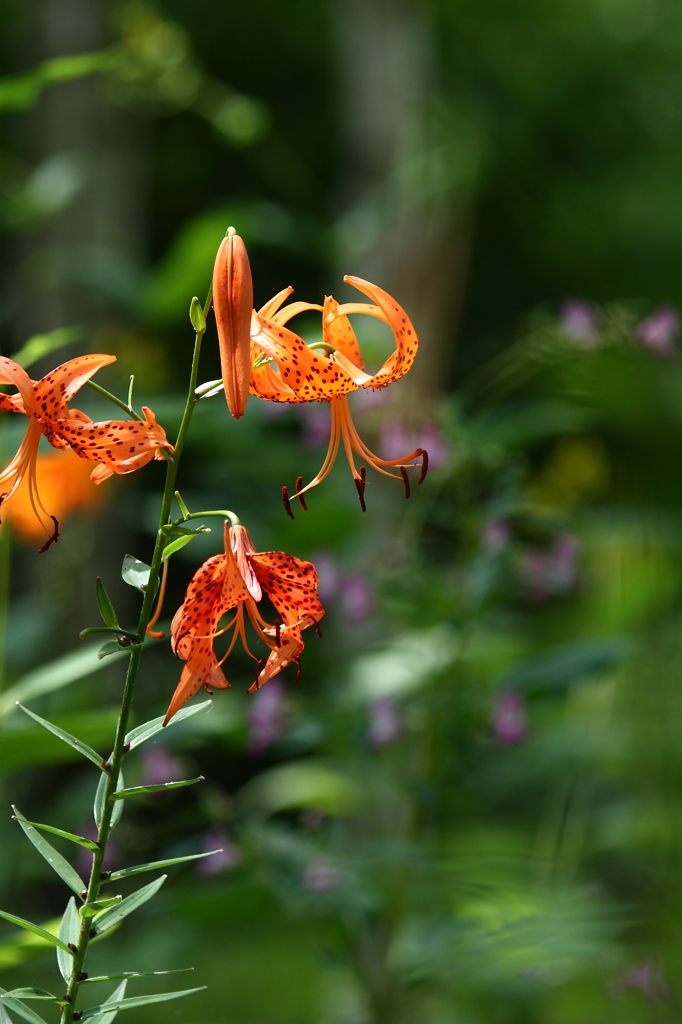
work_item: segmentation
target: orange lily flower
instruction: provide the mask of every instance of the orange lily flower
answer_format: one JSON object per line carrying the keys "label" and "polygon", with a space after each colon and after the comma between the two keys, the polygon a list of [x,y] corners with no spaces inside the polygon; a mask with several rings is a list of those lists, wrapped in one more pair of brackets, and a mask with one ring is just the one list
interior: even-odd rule
{"label": "orange lily flower", "polygon": [[[329,473],[342,444],[352,472],[362,508],[364,512],[365,466],[356,469],[354,454],[380,473],[403,480],[407,498],[411,492],[407,470],[421,463],[420,484],[428,471],[428,453],[421,447],[401,459],[385,460],[371,452],[358,435],[351,416],[347,394],[361,387],[382,388],[403,376],[412,367],[418,346],[417,334],[406,313],[390,295],[377,286],[356,277],[347,276],[343,279],[365,294],[372,302],[339,304],[328,295],[323,306],[301,302],[281,306],[293,289],[283,290],[253,316],[251,332],[251,393],[270,401],[293,403],[324,400],[330,402],[331,414],[330,442],[323,465],[316,477],[303,488],[300,476],[296,483],[296,494],[302,507],[306,508],[302,495],[323,480]],[[386,322],[393,332],[396,348],[375,374],[365,372],[364,362],[356,335],[347,316],[355,313],[368,315]],[[292,317],[305,310],[322,311],[323,342],[310,346],[285,326]],[[287,488],[283,486],[282,493],[286,511],[293,518]],[[400,477],[382,466],[400,468]]]}
{"label": "orange lily flower", "polygon": [[[38,455],[36,462],[36,481],[43,501],[51,510],[60,523],[71,513],[93,511],[101,505],[102,493],[90,480],[90,466],[69,449],[62,452],[51,452]],[[14,534],[27,543],[40,542],[44,532],[43,523],[36,518],[30,499],[29,480],[24,477],[7,509],[4,519],[9,519]]]}
{"label": "orange lily flower", "polygon": [[[241,525],[232,526],[225,522],[225,552],[208,559],[194,575],[187,589],[183,604],[174,616],[171,626],[172,649],[176,655],[186,662],[165,718],[164,726],[202,686],[210,693],[210,687],[225,688],[230,686],[221,668],[240,636],[246,652],[257,661],[257,677],[246,693],[252,693],[294,661],[300,667],[300,657],[304,647],[301,631],[317,623],[325,614],[317,594],[318,578],[314,565],[282,552],[257,552],[247,530]],[[249,651],[245,632],[245,611],[257,635],[270,649],[264,664]],[[258,604],[264,593],[270,599],[281,619],[270,625],[260,614]],[[219,662],[213,648],[214,638],[231,629],[233,633],[227,650]],[[222,630],[218,628],[221,618],[229,612],[235,612],[231,620]]]}
{"label": "orange lily flower", "polygon": [[[115,361],[116,356],[93,354],[69,360],[38,381],[33,381],[22,367],[7,357],[0,357],[0,384],[13,384],[17,389],[17,395],[0,394],[0,410],[23,413],[29,421],[25,436],[15,456],[0,474],[0,505],[9,500],[26,478],[30,504],[36,517],[48,534],[48,540],[40,550],[44,552],[59,535],[59,521],[45,508],[38,491],[36,465],[40,440],[43,435],[53,447],[61,449],[71,448],[80,458],[97,463],[91,475],[93,482],[100,483],[114,473],[125,474],[142,467],[154,458],[162,458],[160,448],[172,449],[163,429],[158,426],[151,410],[143,407],[144,421],[112,421],[93,422],[85,413],[68,407],[68,403],[98,369]],[[51,534],[44,522],[51,519],[54,527]]]}

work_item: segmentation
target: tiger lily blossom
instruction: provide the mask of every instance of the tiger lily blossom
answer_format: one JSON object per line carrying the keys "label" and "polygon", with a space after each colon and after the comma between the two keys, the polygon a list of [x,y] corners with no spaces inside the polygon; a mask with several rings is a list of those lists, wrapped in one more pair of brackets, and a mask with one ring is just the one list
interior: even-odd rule
{"label": "tiger lily blossom", "polygon": [[[301,631],[318,623],[325,613],[318,597],[318,577],[313,564],[279,551],[257,552],[247,530],[240,524],[230,526],[226,520],[224,531],[224,553],[213,556],[203,563],[190,582],[182,605],[176,613],[171,624],[171,640],[173,652],[186,663],[164,720],[165,726],[178,711],[202,686],[210,693],[212,687],[220,689],[230,687],[221,667],[240,637],[246,651],[257,662],[256,679],[246,693],[253,693],[292,662],[300,667],[300,657],[304,647]],[[269,653],[266,659],[258,660],[249,650],[245,629],[247,616],[257,637],[267,645]],[[261,615],[258,605],[265,593],[281,619],[270,625]],[[227,650],[219,661],[214,651],[214,639],[230,630],[232,634]],[[219,628],[221,618],[233,612],[233,616],[226,626]]]}
{"label": "tiger lily blossom", "polygon": [[[300,302],[283,305],[293,289],[284,289],[253,316],[251,331],[251,393],[269,401],[294,403],[324,400],[330,402],[331,422],[329,446],[322,467],[313,480],[304,487],[300,476],[296,483],[296,493],[302,508],[306,508],[302,494],[322,482],[328,474],[342,445],[354,479],[361,505],[364,512],[365,466],[356,469],[355,456],[382,474],[403,480],[407,498],[411,492],[407,469],[421,464],[419,483],[425,478],[428,467],[428,454],[422,447],[399,459],[385,460],[373,453],[362,441],[353,422],[347,395],[360,387],[380,389],[402,377],[412,367],[418,346],[417,334],[406,313],[389,294],[377,286],[356,277],[347,276],[343,279],[369,298],[371,303],[355,302],[340,304],[331,296],[325,298],[324,306]],[[358,341],[349,319],[350,314],[367,314],[388,324],[395,338],[395,349],[376,373],[367,374]],[[309,345],[285,326],[292,317],[306,309],[322,312],[322,341]],[[282,496],[287,513],[293,518],[287,487],[282,487]],[[399,476],[387,467],[400,469]]]}
{"label": "tiger lily blossom", "polygon": [[[40,441],[43,435],[55,449],[70,449],[83,459],[96,463],[90,478],[97,485],[113,474],[126,474],[142,467],[154,458],[162,458],[161,449],[172,449],[163,429],[158,425],[151,410],[143,408],[144,420],[94,422],[82,411],[69,408],[69,402],[97,370],[115,361],[115,355],[92,354],[72,359],[59,366],[39,381],[33,381],[22,367],[8,357],[0,357],[0,384],[13,385],[17,390],[16,395],[0,394],[0,410],[24,414],[29,420],[25,435],[15,456],[0,474],[0,506],[11,498],[24,479],[27,483],[30,506],[49,538],[40,550],[44,551],[59,535],[59,522],[44,506],[38,490],[36,466]],[[53,524],[52,533],[45,523],[50,520]]]}
{"label": "tiger lily blossom", "polygon": [[236,233],[234,228],[230,227],[220,246],[215,260],[212,286],[213,304],[218,334],[222,376],[226,400],[231,414],[236,420],[244,414],[249,395],[250,365],[250,327],[253,303],[253,288],[249,259],[243,240]]}

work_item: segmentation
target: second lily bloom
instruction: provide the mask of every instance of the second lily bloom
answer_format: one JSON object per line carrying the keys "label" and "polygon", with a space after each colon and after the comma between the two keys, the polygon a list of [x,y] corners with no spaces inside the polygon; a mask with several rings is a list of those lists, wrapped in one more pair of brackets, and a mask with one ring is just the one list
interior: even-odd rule
{"label": "second lily bloom", "polygon": [[[243,368],[248,344],[250,364],[249,392],[266,400],[285,404],[327,400],[330,405],[330,441],[324,462],[316,477],[304,487],[302,477],[296,481],[296,495],[305,510],[304,493],[326,479],[342,444],[364,510],[365,466],[355,467],[355,457],[385,475],[403,480],[407,497],[411,486],[406,469],[420,466],[419,484],[428,470],[428,453],[421,447],[399,459],[386,460],[373,453],[362,441],[352,420],[347,394],[362,387],[382,389],[408,372],[418,351],[418,339],[414,327],[402,307],[384,290],[355,276],[343,278],[372,301],[341,304],[328,295],[323,306],[302,302],[284,304],[293,289],[285,289],[251,315],[252,286],[245,246],[231,227],[219,250],[214,271],[214,304],[218,328],[225,393],[230,411],[237,418],[243,414],[248,396]],[[395,349],[376,373],[367,373],[358,340],[349,320],[349,314],[362,314],[384,321],[393,333]],[[309,345],[285,325],[295,316],[310,309],[322,313],[322,341]],[[286,510],[293,517],[287,487],[281,489]]]}

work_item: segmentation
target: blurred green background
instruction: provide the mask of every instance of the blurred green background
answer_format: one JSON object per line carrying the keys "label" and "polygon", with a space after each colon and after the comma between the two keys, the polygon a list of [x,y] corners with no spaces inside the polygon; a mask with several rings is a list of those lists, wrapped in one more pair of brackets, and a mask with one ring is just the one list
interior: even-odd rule
{"label": "blurred green background", "polygon": [[[326,610],[322,640],[307,639],[302,679],[292,687],[293,669],[246,699],[253,667],[238,650],[229,660],[230,691],[217,693],[211,710],[172,727],[130,763],[130,785],[204,774],[204,785],[130,803],[114,837],[113,866],[224,847],[223,856],[172,869],[160,895],[91,953],[90,972],[195,967],[173,987],[209,986],[192,999],[128,1013],[129,1023],[261,1024],[664,1024],[682,1014],[682,638],[682,369],[675,342],[682,299],[682,8],[673,0],[275,0],[163,0],[2,0],[0,105],[1,351],[11,356],[33,335],[76,327],[58,358],[99,350],[119,357],[97,380],[122,394],[134,372],[137,401],[149,403],[171,436],[178,425],[191,350],[190,299],[207,291],[214,254],[229,223],[249,244],[257,305],[290,283],[300,299],[351,298],[343,273],[363,275],[393,293],[414,320],[422,345],[413,372],[385,392],[353,399],[361,434],[389,459],[424,444],[433,471],[406,503],[401,488],[373,475],[363,516],[347,468],[340,464],[293,523],[283,513],[278,489],[317,472],[326,446],[323,406],[279,409],[253,399],[242,422],[230,420],[221,394],[199,405],[179,485],[191,508],[233,508],[263,550],[281,548],[317,563]],[[74,511],[57,546],[41,556],[10,521],[0,532],[1,593],[0,788],[7,814],[0,831],[0,906],[44,924],[61,916],[68,895],[8,816],[13,802],[29,817],[82,833],[91,828],[95,773],[13,710],[18,697],[104,752],[111,741],[124,666],[78,644],[79,629],[97,622],[94,580],[100,574],[125,622],[137,615],[136,595],[118,576],[124,553],[150,558],[163,470],[154,464],[130,479],[105,482],[98,507]],[[52,951],[3,924],[0,932],[0,984],[61,990]],[[161,641],[146,654],[134,713],[137,723],[165,711],[180,668]],[[173,556],[166,613],[169,619],[199,561],[221,548],[216,529]],[[201,379],[219,374],[214,325],[208,327]],[[75,404],[103,418],[111,409],[89,393]],[[6,455],[18,444],[21,424],[11,423],[0,439]],[[375,361],[386,338],[363,337]],[[35,377],[55,364],[54,354],[31,367]],[[155,990],[138,979],[128,995]]]}

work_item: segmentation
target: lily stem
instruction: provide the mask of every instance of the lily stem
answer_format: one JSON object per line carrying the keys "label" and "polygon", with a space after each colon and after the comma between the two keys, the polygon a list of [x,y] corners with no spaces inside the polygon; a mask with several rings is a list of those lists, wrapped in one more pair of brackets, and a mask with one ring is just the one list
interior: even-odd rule
{"label": "lily stem", "polygon": [[[180,459],[195,406],[200,399],[195,396],[203,331],[196,333],[187,399],[173,454],[167,460],[166,477],[159,519],[159,524],[147,587],[137,627],[138,646],[132,647],[117,725],[113,750],[107,769],[108,779],[104,797],[101,823],[98,830],[97,845],[84,901],[89,903],[97,900],[103,880],[102,875],[111,825],[111,818],[115,802],[113,796],[117,789],[122,762],[125,756],[125,740],[146,629],[150,620],[161,569],[165,535],[164,527],[168,525]],[[67,1000],[62,1010],[61,1024],[72,1024],[83,970],[93,925],[92,919],[83,919],[78,942],[73,957],[73,963],[67,993]],[[131,414],[139,418],[128,406],[98,386],[90,385]],[[204,308],[204,321],[210,308],[212,294],[210,290]]]}

